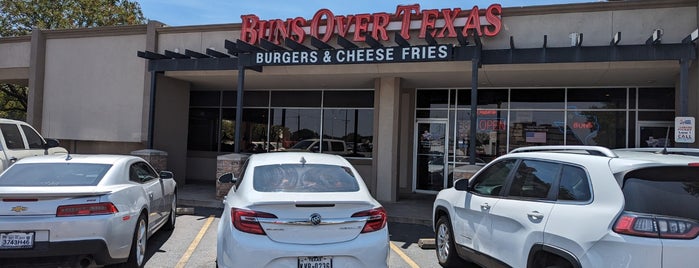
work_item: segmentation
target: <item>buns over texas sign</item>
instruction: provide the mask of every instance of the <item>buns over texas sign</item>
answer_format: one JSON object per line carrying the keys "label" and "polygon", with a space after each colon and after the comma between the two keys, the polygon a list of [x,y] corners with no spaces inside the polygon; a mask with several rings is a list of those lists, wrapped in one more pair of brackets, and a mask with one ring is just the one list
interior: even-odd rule
{"label": "buns over texas sign", "polygon": [[[417,38],[426,39],[428,35],[433,38],[456,38],[460,35],[465,37],[472,36],[482,36],[491,37],[497,35],[502,27],[502,8],[500,4],[493,4],[484,10],[476,6],[469,10],[454,8],[420,10],[419,4],[397,6],[395,13],[391,14],[383,12],[370,14],[338,15],[327,9],[318,10],[312,18],[308,19],[300,17],[285,19],[262,20],[256,15],[243,15],[239,40],[257,46],[263,39],[277,45],[284,44],[286,38],[301,44],[310,36],[327,43],[334,37],[342,38],[358,42],[365,42],[369,36],[376,41],[389,41],[388,31],[393,31],[403,39],[408,40],[414,37],[411,31],[417,31]],[[452,44],[433,44],[417,46],[382,47],[318,50],[257,52],[253,55],[251,65],[333,64],[344,63],[364,63],[449,60],[452,55]]]}

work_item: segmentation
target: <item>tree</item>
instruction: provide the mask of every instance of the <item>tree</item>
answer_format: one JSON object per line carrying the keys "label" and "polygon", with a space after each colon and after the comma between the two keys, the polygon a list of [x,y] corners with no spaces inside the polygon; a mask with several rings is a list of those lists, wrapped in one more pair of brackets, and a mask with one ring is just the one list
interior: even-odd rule
{"label": "tree", "polygon": [[[0,37],[29,35],[33,29],[66,29],[120,25],[126,25],[143,24],[146,20],[142,13],[140,6],[137,2],[126,0],[0,0]],[[0,116],[23,120],[26,118],[28,87],[16,84],[0,84]]]}

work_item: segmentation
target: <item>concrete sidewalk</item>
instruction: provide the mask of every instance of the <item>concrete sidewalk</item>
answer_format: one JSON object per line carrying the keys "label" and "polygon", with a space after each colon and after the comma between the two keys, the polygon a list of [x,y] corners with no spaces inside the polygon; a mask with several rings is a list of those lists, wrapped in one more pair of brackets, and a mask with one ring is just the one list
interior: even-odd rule
{"label": "concrete sidewalk", "polygon": [[[402,196],[398,202],[381,202],[387,212],[389,222],[393,222],[417,224],[431,226],[432,204],[436,195],[416,194]],[[178,186],[178,207],[198,207],[223,208],[223,204],[221,200],[216,200],[215,185],[213,184],[187,184]]]}

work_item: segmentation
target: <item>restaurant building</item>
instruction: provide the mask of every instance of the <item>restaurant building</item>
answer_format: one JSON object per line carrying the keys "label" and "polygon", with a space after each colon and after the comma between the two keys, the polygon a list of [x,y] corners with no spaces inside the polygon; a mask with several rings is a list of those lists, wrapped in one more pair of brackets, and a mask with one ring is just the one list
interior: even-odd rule
{"label": "restaurant building", "polygon": [[692,136],[678,140],[675,131],[678,117],[696,117],[699,112],[699,72],[696,61],[698,0],[664,0],[656,1],[621,1],[506,8],[496,3],[481,7],[445,7],[439,10],[423,9],[416,3],[373,14],[338,14],[323,8],[310,18],[260,18],[254,14],[241,16],[243,23],[171,27],[154,20],[145,25],[63,30],[34,30],[30,36],[0,38],[0,81],[29,85],[28,121],[45,136],[59,139],[71,153],[125,153],[148,148],[168,153],[168,169],[173,171],[179,183],[215,183],[218,156],[236,153],[300,150],[340,154],[354,164],[378,201],[394,201],[409,193],[432,193],[449,186],[455,178],[467,177],[477,167],[518,147],[536,145],[596,145],[614,148],[672,146],[698,147]]}

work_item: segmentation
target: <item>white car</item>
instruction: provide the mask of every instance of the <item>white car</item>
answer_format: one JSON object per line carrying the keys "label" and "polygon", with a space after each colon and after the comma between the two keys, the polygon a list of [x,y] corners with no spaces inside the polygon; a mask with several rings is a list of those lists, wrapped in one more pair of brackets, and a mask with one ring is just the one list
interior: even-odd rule
{"label": "white car", "polygon": [[234,179],[235,185],[224,199],[225,207],[218,226],[217,245],[217,267],[322,267],[326,268],[353,267],[387,267],[389,252],[389,241],[386,211],[370,194],[361,177],[350,163],[341,156],[315,153],[278,152],[251,155],[245,164],[241,175]]}
{"label": "white car", "polygon": [[23,158],[32,156],[56,154],[66,154],[67,150],[59,146],[58,140],[45,138],[40,135],[32,126],[24,122],[15,120],[0,118],[0,171],[5,169],[17,161]]}
{"label": "white car", "polygon": [[584,267],[596,268],[611,267],[695,267],[699,261],[699,199],[699,157],[661,154],[628,150],[614,150],[593,146],[539,146],[518,149],[491,162],[468,180],[457,180],[454,187],[440,191],[433,205],[433,219],[437,247],[436,251],[439,263],[446,267],[457,267],[465,261],[475,262],[485,267],[559,267],[563,268]]}
{"label": "white car", "polygon": [[144,263],[147,239],[160,228],[173,229],[175,224],[176,198],[176,185],[171,172],[163,171],[158,174],[149,164],[139,157],[123,155],[71,155],[67,154],[25,158],[17,162],[0,175],[0,264],[15,264],[19,267],[37,265],[43,261],[52,261],[57,256],[68,258],[71,266],[86,266],[122,263],[129,267],[142,267]]}

